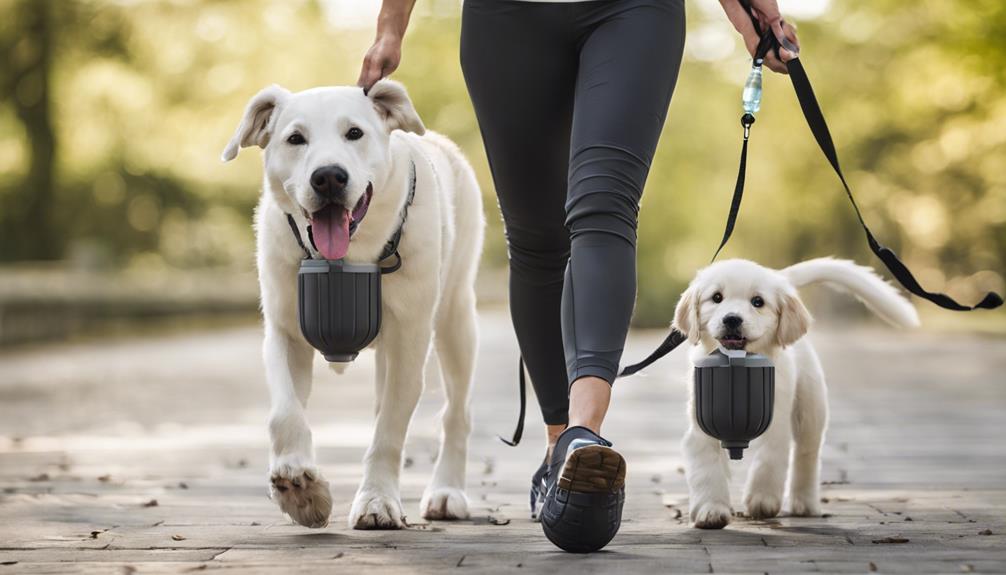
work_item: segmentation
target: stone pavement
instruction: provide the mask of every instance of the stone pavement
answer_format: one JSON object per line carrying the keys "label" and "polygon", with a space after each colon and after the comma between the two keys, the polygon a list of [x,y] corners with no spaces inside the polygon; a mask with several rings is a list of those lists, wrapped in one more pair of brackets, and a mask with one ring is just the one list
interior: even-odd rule
{"label": "stone pavement", "polygon": [[[318,364],[310,412],[321,465],[332,485],[336,503],[331,526],[315,531],[291,524],[266,497],[267,398],[259,361],[260,334],[256,327],[53,346],[0,353],[0,573],[124,573],[191,572],[229,569],[241,572],[354,572],[376,567],[380,573],[473,572],[553,573],[668,572],[735,573],[826,572],[1006,572],[1006,340],[974,336],[946,338],[930,333],[896,333],[876,325],[855,328],[823,327],[813,335],[829,378],[832,420],[824,452],[824,518],[738,519],[723,532],[700,531],[687,526],[687,499],[679,441],[685,426],[684,354],[677,352],[643,374],[618,383],[605,432],[628,459],[628,492],[622,530],[606,551],[587,556],[566,555],[552,547],[526,515],[527,483],[543,452],[539,415],[532,410],[525,440],[517,449],[503,446],[494,435],[511,433],[517,412],[515,343],[504,310],[483,310],[481,353],[473,402],[475,422],[469,471],[471,521],[421,523],[416,508],[436,450],[436,414],[443,394],[433,379],[414,419],[402,489],[412,528],[398,532],[360,532],[344,525],[373,423],[372,354],[366,352],[341,378]],[[664,335],[656,331],[632,333],[625,357],[642,358]],[[734,498],[738,501],[745,462],[735,463]]]}

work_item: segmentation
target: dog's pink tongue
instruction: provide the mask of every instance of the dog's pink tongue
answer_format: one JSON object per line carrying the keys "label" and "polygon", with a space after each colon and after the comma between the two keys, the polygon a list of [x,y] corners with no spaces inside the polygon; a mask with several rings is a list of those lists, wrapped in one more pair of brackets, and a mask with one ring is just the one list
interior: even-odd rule
{"label": "dog's pink tongue", "polygon": [[334,260],[343,258],[348,250],[350,238],[349,228],[350,224],[350,212],[342,206],[331,204],[312,215],[312,234],[315,245],[325,259]]}

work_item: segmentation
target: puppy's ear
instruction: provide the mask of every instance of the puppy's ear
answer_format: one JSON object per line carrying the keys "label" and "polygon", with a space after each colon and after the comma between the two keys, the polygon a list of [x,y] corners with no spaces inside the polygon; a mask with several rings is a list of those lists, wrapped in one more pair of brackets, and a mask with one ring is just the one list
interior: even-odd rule
{"label": "puppy's ear", "polygon": [[672,327],[686,335],[690,343],[694,344],[699,342],[701,331],[701,327],[699,313],[698,290],[694,286],[690,285],[681,295],[675,311]]}
{"label": "puppy's ear", "polygon": [[425,133],[425,127],[413,105],[404,86],[398,82],[392,80],[384,79],[374,84],[366,95],[372,100],[378,112],[384,120],[390,131],[397,129],[421,135]]}
{"label": "puppy's ear", "polygon": [[221,159],[226,162],[234,159],[238,154],[240,148],[256,145],[263,148],[268,144],[273,126],[274,112],[290,95],[289,91],[277,85],[273,85],[263,89],[248,102],[242,120],[231,139],[223,151]]}
{"label": "puppy's ear", "polygon": [[796,293],[792,291],[786,291],[781,294],[778,325],[776,332],[776,339],[779,346],[785,347],[797,341],[806,334],[812,321],[812,317]]}

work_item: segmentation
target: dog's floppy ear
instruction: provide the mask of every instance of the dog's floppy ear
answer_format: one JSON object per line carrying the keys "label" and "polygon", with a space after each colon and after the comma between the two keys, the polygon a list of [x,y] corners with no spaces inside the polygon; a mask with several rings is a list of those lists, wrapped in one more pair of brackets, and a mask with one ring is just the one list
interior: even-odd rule
{"label": "dog's floppy ear", "polygon": [[785,347],[797,341],[806,334],[812,321],[812,317],[798,296],[794,291],[784,291],[781,295],[779,309],[779,318],[776,333],[776,339],[779,346]]}
{"label": "dog's floppy ear", "polygon": [[286,99],[290,95],[289,91],[277,85],[272,85],[263,89],[248,102],[242,119],[234,134],[222,153],[221,159],[226,162],[234,159],[238,154],[240,148],[256,145],[263,148],[268,144],[273,126],[274,112]]}
{"label": "dog's floppy ear", "polygon": [[389,131],[399,129],[421,135],[425,133],[425,127],[414,107],[405,88],[401,83],[392,80],[384,79],[374,84],[366,95],[372,100],[378,112],[387,124]]}
{"label": "dog's floppy ear", "polygon": [[694,285],[690,285],[681,295],[675,311],[672,327],[686,335],[690,343],[694,344],[699,342],[701,330],[699,312],[698,291]]}

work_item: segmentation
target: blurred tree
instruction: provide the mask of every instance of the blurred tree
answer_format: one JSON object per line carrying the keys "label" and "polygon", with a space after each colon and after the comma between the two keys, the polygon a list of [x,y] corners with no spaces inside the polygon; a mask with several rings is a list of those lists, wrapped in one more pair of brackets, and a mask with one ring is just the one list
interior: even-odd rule
{"label": "blurred tree", "polygon": [[0,69],[0,99],[10,102],[22,124],[30,149],[28,168],[16,191],[0,197],[0,242],[8,247],[0,255],[10,259],[57,259],[61,254],[63,238],[58,233],[54,219],[56,212],[52,205],[55,194],[57,148],[52,116],[50,81],[53,58],[53,22],[51,1],[19,0],[9,15],[14,23],[3,28],[0,37],[0,58],[9,64]]}

